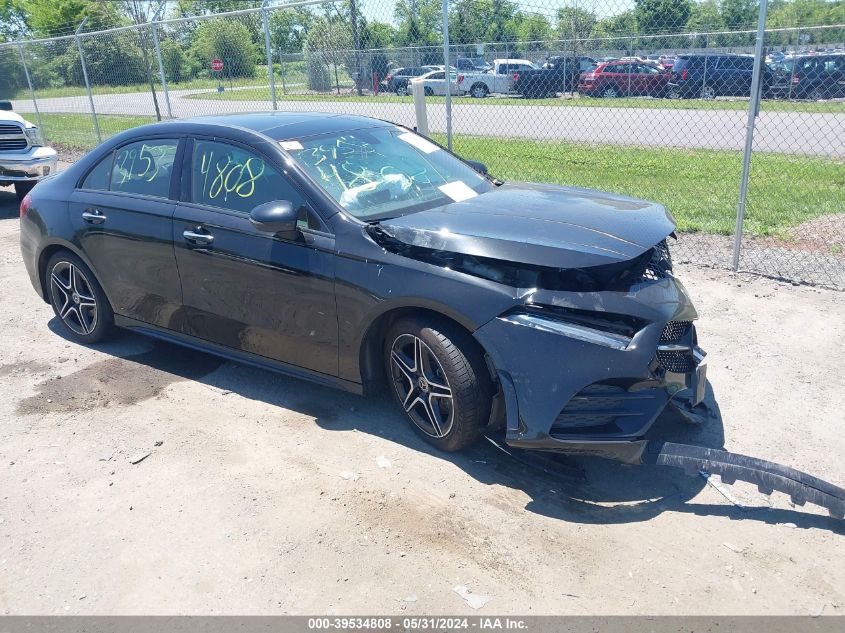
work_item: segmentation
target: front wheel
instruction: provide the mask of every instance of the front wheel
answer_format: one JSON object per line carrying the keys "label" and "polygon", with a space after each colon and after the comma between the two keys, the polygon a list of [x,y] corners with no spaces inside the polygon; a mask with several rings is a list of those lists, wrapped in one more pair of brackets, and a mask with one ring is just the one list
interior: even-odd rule
{"label": "front wheel", "polygon": [[601,96],[605,98],[615,98],[619,96],[619,92],[617,90],[614,86],[608,86],[601,91]]}
{"label": "front wheel", "polygon": [[87,265],[77,256],[67,251],[63,251],[52,256],[46,266],[48,292],[51,304],[65,331],[71,339],[79,343],[90,344],[98,342],[106,338],[113,329],[114,317],[112,309],[100,285]]}
{"label": "front wheel", "polygon": [[402,318],[391,327],[385,340],[385,364],[393,395],[408,417],[415,431],[431,444],[444,451],[457,451],[469,445],[478,439],[489,420],[493,391],[492,383],[481,352],[471,337],[457,325],[434,318],[410,318]]}
{"label": "front wheel", "polygon": [[17,200],[20,202],[34,187],[36,183],[32,182],[18,182],[14,184]]}
{"label": "front wheel", "polygon": [[399,96],[403,97],[408,95],[409,93],[409,88],[407,84],[401,84],[396,87],[396,88],[395,92],[397,96]]}
{"label": "front wheel", "polygon": [[424,87],[424,95],[427,96],[433,96],[434,94],[434,90],[430,87]]}

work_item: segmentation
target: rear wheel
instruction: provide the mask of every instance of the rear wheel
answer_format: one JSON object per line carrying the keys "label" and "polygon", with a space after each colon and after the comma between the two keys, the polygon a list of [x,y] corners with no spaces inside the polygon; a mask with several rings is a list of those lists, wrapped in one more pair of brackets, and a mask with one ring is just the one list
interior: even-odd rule
{"label": "rear wheel", "polygon": [[606,86],[601,92],[601,96],[605,98],[615,98],[619,96],[619,93],[615,86]]}
{"label": "rear wheel", "polygon": [[702,87],[700,95],[701,99],[708,100],[712,100],[716,98],[716,91],[714,87],[709,85],[706,85]]}
{"label": "rear wheel", "polygon": [[67,251],[63,251],[52,256],[46,266],[48,292],[51,304],[64,329],[70,338],[80,343],[91,344],[105,339],[113,329],[114,318],[112,309],[100,285],[87,265],[77,256]]}
{"label": "rear wheel", "polygon": [[825,99],[825,94],[821,88],[816,87],[810,92],[808,96],[809,100],[814,101],[819,101]]}
{"label": "rear wheel", "polygon": [[18,182],[14,184],[15,190],[18,201],[22,201],[25,196],[33,189],[36,183],[32,182]]}
{"label": "rear wheel", "polygon": [[479,438],[489,419],[493,392],[493,387],[481,352],[468,334],[456,325],[434,318],[409,318],[400,319],[391,327],[386,338],[384,351],[387,373],[393,395],[408,417],[415,431],[431,444],[442,450],[455,451],[464,448]]}
{"label": "rear wheel", "polygon": [[476,83],[471,87],[470,93],[473,98],[485,98],[489,93],[489,89],[485,84],[481,83]]}

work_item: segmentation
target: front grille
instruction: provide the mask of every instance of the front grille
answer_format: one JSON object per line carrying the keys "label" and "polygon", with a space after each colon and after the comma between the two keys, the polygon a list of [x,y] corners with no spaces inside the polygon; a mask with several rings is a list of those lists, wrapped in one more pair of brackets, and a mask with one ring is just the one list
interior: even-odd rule
{"label": "front grille", "polygon": [[642,274],[642,279],[648,281],[652,281],[665,278],[671,275],[672,267],[671,254],[666,239],[664,239],[653,247],[652,251],[652,255]]}
{"label": "front grille", "polygon": [[21,127],[17,125],[13,124],[0,124],[0,135],[20,135],[23,133]]}
{"label": "front grille", "polygon": [[694,370],[696,365],[692,350],[695,340],[694,332],[689,332],[693,327],[692,321],[669,321],[663,328],[660,339],[660,344],[675,343],[681,343],[691,346],[686,350],[670,351],[658,350],[656,355],[659,365],[667,371],[679,373],[686,373]]}
{"label": "front grille", "polygon": [[658,363],[667,371],[679,373],[687,373],[693,371],[696,366],[695,359],[690,351],[657,351],[657,357]]}
{"label": "front grille", "polygon": [[574,395],[559,414],[548,432],[553,436],[563,436],[586,433],[600,435],[634,432],[648,423],[665,402],[662,389],[648,389],[632,392],[619,385],[597,383],[586,387]]}
{"label": "front grille", "polygon": [[0,150],[22,150],[27,148],[28,144],[25,138],[21,138],[19,139],[0,139]]}
{"label": "front grille", "polygon": [[692,323],[691,321],[668,321],[664,327],[660,339],[661,342],[675,342],[682,338],[686,334]]}

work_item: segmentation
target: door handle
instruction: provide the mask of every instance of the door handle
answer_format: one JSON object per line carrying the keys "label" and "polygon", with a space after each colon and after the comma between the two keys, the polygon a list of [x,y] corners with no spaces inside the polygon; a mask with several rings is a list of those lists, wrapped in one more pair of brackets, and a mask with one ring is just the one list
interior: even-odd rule
{"label": "door handle", "polygon": [[213,241],[213,235],[206,233],[200,233],[188,229],[183,232],[183,238],[190,243],[200,245],[210,245]]}
{"label": "door handle", "polygon": [[87,208],[82,214],[82,219],[86,222],[90,224],[101,224],[106,221],[106,217],[99,209],[93,208]]}

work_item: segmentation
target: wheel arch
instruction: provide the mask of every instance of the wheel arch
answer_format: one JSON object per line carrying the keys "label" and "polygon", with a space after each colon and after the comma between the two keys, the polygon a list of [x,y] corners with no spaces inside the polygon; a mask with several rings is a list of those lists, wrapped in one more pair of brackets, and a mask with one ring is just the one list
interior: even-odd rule
{"label": "wheel arch", "polygon": [[385,384],[385,370],[383,360],[383,348],[385,336],[392,325],[398,320],[406,316],[427,317],[449,323],[467,333],[469,338],[486,357],[486,350],[471,334],[477,328],[474,323],[464,316],[436,306],[416,305],[403,305],[390,307],[376,315],[370,322],[358,344],[358,362],[361,380],[365,393],[378,392]]}
{"label": "wheel arch", "polygon": [[47,279],[46,270],[47,264],[52,256],[62,251],[67,251],[80,258],[88,267],[110,302],[111,300],[106,289],[100,281],[97,274],[88,258],[83,252],[70,242],[56,241],[48,244],[40,251],[37,262],[37,266],[41,295],[44,301],[49,303],[50,299],[47,290]]}

